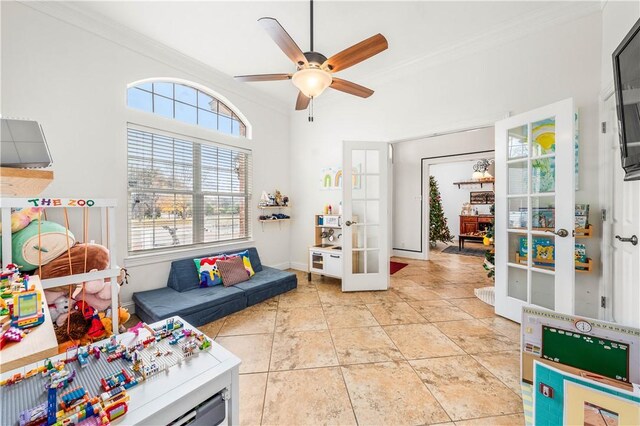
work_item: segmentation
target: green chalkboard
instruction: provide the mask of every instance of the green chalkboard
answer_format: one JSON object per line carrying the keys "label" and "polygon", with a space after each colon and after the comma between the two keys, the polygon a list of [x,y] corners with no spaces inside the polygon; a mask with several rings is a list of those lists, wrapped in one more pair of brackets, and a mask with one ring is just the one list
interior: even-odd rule
{"label": "green chalkboard", "polygon": [[629,345],[623,343],[543,325],[542,348],[542,357],[546,359],[605,376],[617,380],[628,382],[628,363]]}

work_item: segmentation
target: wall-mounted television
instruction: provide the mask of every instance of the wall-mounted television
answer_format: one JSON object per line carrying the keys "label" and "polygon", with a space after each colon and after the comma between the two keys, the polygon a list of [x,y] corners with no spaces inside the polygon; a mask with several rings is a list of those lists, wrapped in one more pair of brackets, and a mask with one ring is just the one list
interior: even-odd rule
{"label": "wall-mounted television", "polygon": [[613,53],[614,79],[621,152],[622,166],[626,173],[624,181],[635,180],[640,180],[640,18]]}

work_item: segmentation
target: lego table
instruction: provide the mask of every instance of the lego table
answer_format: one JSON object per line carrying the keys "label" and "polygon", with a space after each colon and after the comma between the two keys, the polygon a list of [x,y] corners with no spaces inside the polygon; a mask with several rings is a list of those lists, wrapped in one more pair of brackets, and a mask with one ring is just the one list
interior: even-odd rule
{"label": "lego table", "polygon": [[[227,425],[239,424],[239,371],[240,359],[213,341],[210,347],[187,359],[151,377],[128,390],[130,398],[127,414],[113,421],[112,425],[128,425],[141,424],[145,425],[166,424],[190,412],[195,407],[220,392],[227,405],[226,416]],[[0,405],[2,416],[0,424],[7,425],[17,425],[18,413],[46,400],[46,393],[42,392],[41,380],[32,376],[14,385],[0,388],[1,398]],[[100,362],[92,361],[88,367],[82,370],[75,361],[72,368],[77,372],[75,384],[89,388],[99,386],[99,379],[123,368],[120,362],[107,363],[105,354]],[[43,365],[43,361],[1,374],[3,379],[19,372],[24,374],[28,370]],[[132,333],[125,333],[117,336],[118,340],[123,343],[136,338]],[[173,317],[175,321],[181,321],[186,329],[195,329],[178,317]],[[54,362],[64,358],[64,354],[51,358]],[[161,321],[150,325],[154,328],[166,322]],[[95,343],[101,346],[107,340]]]}
{"label": "lego table", "polygon": [[36,327],[31,328],[29,334],[25,336],[21,342],[17,343],[12,343],[0,351],[0,374],[35,362],[45,358],[57,355],[58,351],[58,345],[55,333],[49,312],[46,308],[47,302],[44,295],[38,275],[29,277],[29,285],[33,284],[35,288],[42,296],[42,301],[45,306],[45,318],[44,323]]}

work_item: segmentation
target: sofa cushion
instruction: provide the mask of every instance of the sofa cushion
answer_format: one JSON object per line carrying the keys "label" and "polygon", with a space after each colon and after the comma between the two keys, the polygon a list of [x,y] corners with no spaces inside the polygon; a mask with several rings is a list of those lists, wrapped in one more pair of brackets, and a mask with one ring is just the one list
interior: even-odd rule
{"label": "sofa cushion", "polygon": [[164,318],[175,315],[185,317],[191,314],[213,306],[225,304],[236,300],[246,305],[246,297],[243,291],[234,287],[215,286],[204,288],[196,288],[190,291],[178,292],[168,287],[146,291],[134,293],[133,298],[136,305],[136,309],[140,306],[146,313],[153,313],[153,317]]}
{"label": "sofa cushion", "polygon": [[[195,327],[203,325],[244,309],[246,308],[246,299],[237,298],[224,303],[206,307],[199,311],[180,317]],[[149,324],[173,316],[173,314],[165,314],[161,317],[152,311],[147,311],[141,306],[136,303],[136,315],[143,321]]]}
{"label": "sofa cushion", "polygon": [[[200,279],[194,264],[193,258],[186,258],[171,262],[171,266],[167,286],[179,292],[189,291],[195,288],[199,287]],[[256,247],[248,247],[250,261],[253,269],[256,273],[262,271],[262,266]],[[232,250],[225,252],[220,252],[211,254],[203,257],[218,256],[231,253],[236,253],[240,250]]]}
{"label": "sofa cushion", "polygon": [[287,272],[269,267],[262,267],[261,272],[257,273],[249,280],[235,285],[234,287],[242,290],[246,293],[247,305],[250,306],[287,291],[297,287],[297,277],[295,273]]}

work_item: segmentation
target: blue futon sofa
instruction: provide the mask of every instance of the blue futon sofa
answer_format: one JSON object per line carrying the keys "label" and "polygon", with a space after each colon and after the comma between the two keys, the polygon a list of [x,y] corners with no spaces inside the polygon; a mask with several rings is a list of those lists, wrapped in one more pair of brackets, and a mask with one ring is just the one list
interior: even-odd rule
{"label": "blue futon sofa", "polygon": [[[228,287],[221,285],[203,288],[199,287],[199,279],[193,258],[177,260],[172,262],[168,280],[167,287],[158,289],[133,293],[133,299],[137,315],[145,322],[150,323],[174,316],[179,316],[194,326],[200,326],[297,287],[297,278],[295,274],[262,265],[257,250],[253,247],[248,249],[250,260],[256,274],[247,281]],[[201,257],[216,256],[222,254],[236,253],[245,249],[228,252],[218,253]]]}

